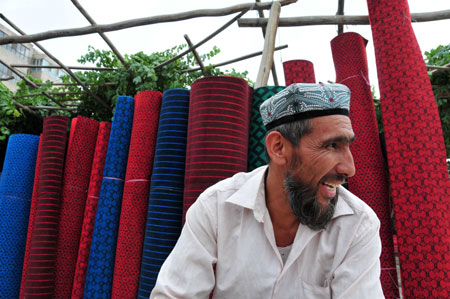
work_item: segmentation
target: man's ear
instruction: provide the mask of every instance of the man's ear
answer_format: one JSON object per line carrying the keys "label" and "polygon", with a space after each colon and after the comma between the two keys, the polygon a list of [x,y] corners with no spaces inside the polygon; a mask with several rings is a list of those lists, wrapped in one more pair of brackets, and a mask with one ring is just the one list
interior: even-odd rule
{"label": "man's ear", "polygon": [[268,155],[270,156],[271,161],[277,165],[282,166],[287,165],[290,154],[291,147],[289,142],[277,131],[272,131],[266,136],[265,143]]}

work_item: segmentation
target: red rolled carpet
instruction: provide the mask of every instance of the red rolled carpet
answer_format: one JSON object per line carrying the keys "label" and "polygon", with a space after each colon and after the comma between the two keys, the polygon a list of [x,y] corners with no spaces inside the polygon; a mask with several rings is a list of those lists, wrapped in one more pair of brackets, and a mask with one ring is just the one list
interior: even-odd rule
{"label": "red rolled carpet", "polygon": [[191,96],[189,109],[188,134],[186,156],[184,200],[183,221],[188,209],[197,198],[200,193],[210,186],[223,179],[230,177],[237,172],[246,171],[247,165],[248,137],[252,90],[244,79],[234,77],[218,76],[216,77],[207,77],[196,80],[191,87]]}
{"label": "red rolled carpet", "polygon": [[30,212],[28,224],[27,237],[24,258],[23,266],[22,270],[22,274],[19,299],[24,297],[24,293],[25,279],[28,267],[28,262],[30,253],[31,243],[31,237],[34,225],[34,222],[37,204],[37,200],[39,192],[39,178],[41,158],[42,144],[42,135],[41,133],[40,138],[36,163],[35,173],[33,186],[32,197],[30,207]]}
{"label": "red rolled carpet", "polygon": [[68,118],[64,116],[53,115],[45,118],[43,127],[42,140],[41,157],[39,173],[39,183],[38,198],[34,220],[33,230],[31,236],[31,243],[27,271],[24,284],[24,298],[52,298],[54,293],[56,251],[57,233],[62,186],[62,180],[67,138],[67,130]]}
{"label": "red rolled carpet", "polygon": [[293,83],[314,83],[316,82],[313,63],[307,60],[292,60],[283,62],[283,67],[285,79],[285,85],[288,86]]}
{"label": "red rolled carpet", "polygon": [[72,120],[72,124],[66,157],[66,161],[64,171],[62,195],[56,252],[55,287],[54,298],[71,298],[73,282],[80,238],[87,193],[86,192],[89,186],[90,175],[96,142],[99,124],[97,121],[85,117],[79,116]]}
{"label": "red rolled carpet", "polygon": [[90,248],[95,219],[103,174],[103,170],[105,162],[108,143],[111,127],[111,123],[107,122],[100,122],[98,131],[90,176],[90,180],[88,189],[83,221],[79,245],[72,290],[72,298],[83,298],[84,286],[89,257]]}
{"label": "red rolled carpet", "polygon": [[159,91],[146,90],[139,93],[135,96],[135,104],[132,129],[124,187],[115,259],[112,290],[112,298],[136,298],[138,291],[142,251],[145,232],[150,184],[152,170],[162,95]]}
{"label": "red rolled carpet", "polygon": [[447,170],[444,142],[439,115],[424,61],[411,24],[411,18],[407,0],[368,0],[369,16],[373,37],[377,66],[388,163],[390,178],[390,187],[394,208],[395,223],[398,236],[398,244],[403,293],[405,298],[450,298],[450,183]]}
{"label": "red rolled carpet", "polygon": [[382,241],[381,266],[381,280],[384,294],[386,298],[399,298],[397,274],[393,243],[393,237],[388,179],[381,147],[370,84],[368,78],[368,67],[365,47],[367,42],[363,37],[356,33],[349,32],[339,35],[331,41],[331,45],[336,73],[336,82],[346,85],[351,90],[350,113],[353,129],[357,138],[351,145],[357,174],[348,179],[348,186],[350,191],[370,205],[376,213],[381,222],[380,235]]}

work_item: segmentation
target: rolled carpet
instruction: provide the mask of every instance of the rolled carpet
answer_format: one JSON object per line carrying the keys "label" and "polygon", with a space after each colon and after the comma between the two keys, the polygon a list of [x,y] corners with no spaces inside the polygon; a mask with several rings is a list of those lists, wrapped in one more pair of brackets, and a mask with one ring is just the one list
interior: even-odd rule
{"label": "rolled carpet", "polygon": [[187,127],[189,111],[189,90],[183,89],[169,89],[163,93],[154,160],[148,206],[148,210],[139,281],[138,298],[149,298],[161,266],[175,244],[181,231],[181,224],[183,208],[183,196],[186,152]]}
{"label": "rolled carpet", "polygon": [[294,83],[314,83],[316,82],[313,63],[307,60],[292,60],[283,62],[283,67],[286,87]]}
{"label": "rolled carpet", "polygon": [[90,179],[85,207],[82,227],[75,271],[71,298],[83,298],[85,280],[91,244],[95,218],[101,186],[108,143],[111,127],[111,123],[107,122],[100,122],[99,127],[93,160],[90,177]]}
{"label": "rolled carpet", "polygon": [[185,176],[184,203],[183,220],[188,209],[197,198],[200,193],[210,186],[223,179],[230,177],[237,172],[246,171],[247,167],[249,124],[252,90],[246,81],[241,78],[222,76],[207,77],[196,80],[191,87],[191,95],[189,113]]}
{"label": "rolled carpet", "polygon": [[94,227],[84,289],[84,298],[110,298],[112,287],[115,254],[119,221],[123,190],[133,118],[134,104],[134,98],[126,96],[120,96],[117,101],[113,118],[110,136],[98,204]]}
{"label": "rolled carpet", "polygon": [[54,298],[70,298],[72,291],[73,282],[80,238],[87,193],[86,192],[88,188],[92,163],[98,131],[99,122],[82,116],[72,119],[72,127],[66,155],[66,161],[64,171],[62,195],[56,252],[55,285],[55,289]]}
{"label": "rolled carpet", "polygon": [[20,291],[20,284],[26,241],[26,236],[33,188],[33,184],[39,141],[39,136],[24,134],[14,134],[9,137],[0,183],[0,294],[0,298],[18,298]]}
{"label": "rolled carpet", "polygon": [[24,298],[24,291],[26,272],[27,274],[28,263],[31,245],[31,237],[34,225],[34,221],[36,209],[39,190],[39,175],[42,147],[42,135],[41,133],[39,143],[36,163],[35,170],[31,202],[30,207],[30,211],[29,215],[26,239],[25,253],[24,255],[22,271],[21,278],[20,291],[19,298]]}
{"label": "rolled carpet", "polygon": [[396,266],[393,243],[393,234],[387,172],[380,142],[371,89],[368,77],[368,69],[367,58],[365,48],[367,42],[360,34],[349,32],[337,36],[331,42],[332,51],[336,73],[336,82],[346,85],[351,90],[350,116],[354,132],[357,138],[351,145],[356,170],[356,174],[348,180],[348,187],[351,192],[366,202],[376,213],[381,222],[380,235],[382,242],[382,251],[380,259],[381,265],[381,281],[385,298],[399,298],[399,292]]}
{"label": "rolled carpet", "polygon": [[133,122],[125,180],[117,241],[112,288],[112,298],[137,298],[139,278],[147,212],[150,183],[150,177],[152,172],[155,147],[161,104],[162,93],[158,91],[147,90],[138,93],[135,97],[135,102]]}
{"label": "rolled carpet", "polygon": [[41,156],[39,175],[39,184],[38,197],[34,220],[33,230],[31,234],[31,244],[27,270],[24,287],[24,297],[29,298],[52,298],[54,294],[56,250],[57,233],[62,187],[62,180],[67,138],[67,132],[68,118],[64,116],[54,115],[45,118],[43,126]]}
{"label": "rolled carpet", "polygon": [[285,88],[284,86],[264,86],[266,87],[261,87],[254,90],[251,114],[250,131],[249,137],[248,152],[248,163],[247,170],[251,171],[263,165],[267,164],[265,156],[265,144],[264,139],[266,130],[263,124],[259,110],[259,108],[263,102],[275,94],[279,92]]}
{"label": "rolled carpet", "polygon": [[386,147],[391,191],[397,235],[403,294],[405,298],[450,298],[450,233],[450,184],[446,162],[446,155],[441,124],[436,103],[421,51],[411,25],[411,18],[407,0],[392,1],[388,0],[368,0],[369,16],[372,31],[377,67]]}

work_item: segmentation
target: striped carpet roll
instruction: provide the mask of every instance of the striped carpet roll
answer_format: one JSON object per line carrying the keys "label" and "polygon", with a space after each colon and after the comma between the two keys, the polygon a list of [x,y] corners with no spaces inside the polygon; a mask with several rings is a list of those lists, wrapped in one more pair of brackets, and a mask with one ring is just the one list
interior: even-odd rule
{"label": "striped carpet roll", "polygon": [[55,291],[54,298],[70,298],[72,292],[72,288],[79,245],[81,231],[88,187],[89,185],[90,175],[99,125],[97,121],[85,117],[79,116],[72,120],[73,125],[71,131],[67,150],[65,167],[64,172],[62,196],[58,234],[56,263],[55,276]]}
{"label": "striped carpet roll", "polygon": [[283,67],[285,78],[285,83],[287,87],[293,83],[314,83],[316,82],[313,63],[307,60],[291,60],[283,62]]}
{"label": "striped carpet roll", "polygon": [[123,196],[115,259],[112,292],[112,298],[137,298],[142,251],[144,239],[150,184],[150,177],[152,172],[155,147],[161,104],[162,93],[158,91],[147,90],[138,93],[135,97],[135,104],[133,122]]}
{"label": "striped carpet roll", "polygon": [[351,99],[350,116],[354,132],[357,138],[351,145],[357,174],[348,179],[348,187],[351,192],[366,202],[376,213],[381,222],[380,235],[382,241],[381,266],[381,280],[385,298],[399,298],[397,273],[393,245],[393,235],[388,181],[384,158],[382,153],[370,84],[368,78],[368,69],[367,58],[365,49],[367,41],[357,33],[348,32],[339,35],[330,42],[336,71],[336,82],[346,85],[351,90]]}
{"label": "striped carpet roll", "polygon": [[122,96],[118,98],[113,119],[104,170],[103,177],[95,221],[87,271],[84,289],[84,298],[111,298],[115,254],[120,213],[130,140],[133,119],[134,101],[133,97]]}
{"label": "striped carpet roll", "polygon": [[259,167],[267,164],[265,156],[265,143],[264,139],[266,130],[263,124],[259,110],[260,105],[266,100],[273,95],[279,92],[285,88],[284,86],[268,86],[264,87],[261,87],[254,90],[251,114],[250,131],[249,137],[248,152],[248,164],[247,169],[249,172]]}
{"label": "striped carpet roll", "polygon": [[99,127],[93,160],[92,165],[88,190],[81,233],[77,259],[71,297],[73,299],[79,299],[83,298],[85,280],[91,244],[95,218],[101,186],[102,179],[111,127],[111,123],[107,122],[100,122]]}
{"label": "striped carpet roll", "polygon": [[246,171],[247,167],[248,141],[252,90],[246,81],[240,78],[221,76],[207,77],[196,80],[191,87],[191,97],[189,111],[188,134],[186,159],[183,220],[188,209],[205,189],[223,179],[230,177],[237,172]]}
{"label": "striped carpet roll", "polygon": [[390,187],[393,204],[397,234],[403,293],[405,298],[450,298],[450,293],[450,208],[450,183],[447,170],[445,149],[440,118],[422,54],[411,25],[411,18],[407,0],[392,1],[388,0],[368,0],[369,16],[375,48],[384,129],[390,180]]}
{"label": "striped carpet roll", "polygon": [[68,118],[64,116],[53,115],[45,118],[43,126],[41,156],[39,175],[39,190],[31,241],[30,253],[24,287],[24,297],[29,298],[52,298],[54,293],[56,251],[57,233],[62,187],[62,180],[67,138],[67,132]]}
{"label": "striped carpet roll", "polygon": [[161,112],[158,130],[148,207],[148,212],[140,274],[138,298],[148,298],[155,284],[158,273],[162,264],[174,246],[181,231],[181,223],[183,207],[183,196],[186,150],[187,128],[189,109],[189,90],[183,89],[169,89],[164,92],[161,107]]}
{"label": "striped carpet roll", "polygon": [[23,263],[26,241],[26,237],[33,187],[33,182],[38,149],[39,141],[39,136],[24,134],[14,134],[9,137],[0,184],[0,298],[18,298],[20,291],[21,274]]}
{"label": "striped carpet roll", "polygon": [[28,267],[28,263],[31,245],[31,237],[34,225],[34,221],[37,204],[37,200],[39,191],[39,179],[41,155],[42,149],[41,151],[42,145],[42,134],[41,134],[38,148],[36,164],[35,168],[32,195],[27,231],[26,240],[25,252],[23,262],[20,287],[20,293],[19,298],[24,298],[24,292],[25,280]]}

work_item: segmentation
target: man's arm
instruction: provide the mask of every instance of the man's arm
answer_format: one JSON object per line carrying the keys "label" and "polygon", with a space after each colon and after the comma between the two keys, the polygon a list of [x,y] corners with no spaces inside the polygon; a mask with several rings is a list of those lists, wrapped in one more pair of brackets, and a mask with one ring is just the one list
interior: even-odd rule
{"label": "man's arm", "polygon": [[160,270],[156,284],[149,298],[208,298],[215,285],[215,279],[213,267],[217,260],[217,242],[216,238],[217,226],[217,210],[214,200],[201,195],[188,211],[186,216],[186,220],[179,240]]}
{"label": "man's arm", "polygon": [[356,298],[354,299],[367,298],[376,299],[384,297],[380,281],[380,262],[379,258],[381,253],[381,241],[379,235],[379,230],[380,224],[377,218],[376,221],[363,221],[357,232],[355,239],[345,257],[342,263],[336,270],[333,278],[331,282],[332,298],[343,298],[347,299]]}

